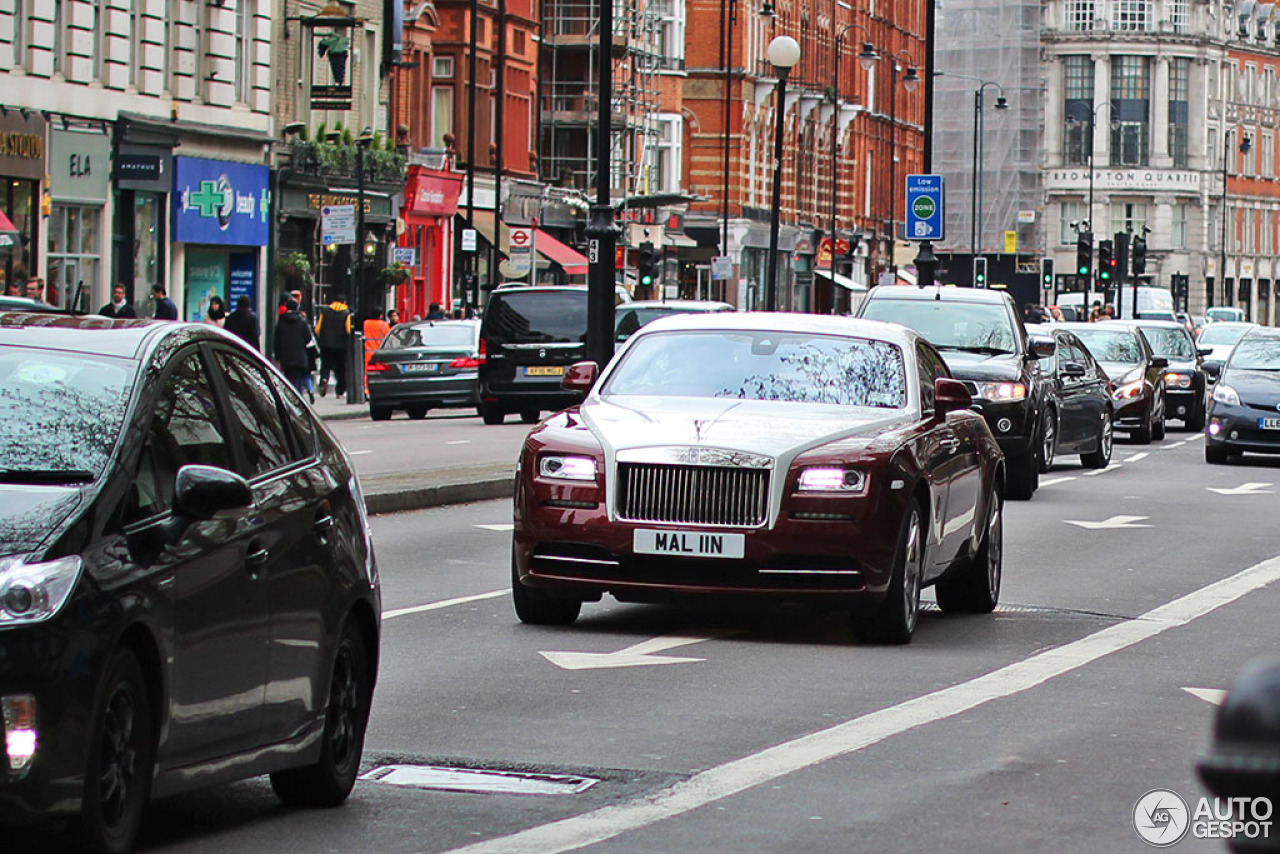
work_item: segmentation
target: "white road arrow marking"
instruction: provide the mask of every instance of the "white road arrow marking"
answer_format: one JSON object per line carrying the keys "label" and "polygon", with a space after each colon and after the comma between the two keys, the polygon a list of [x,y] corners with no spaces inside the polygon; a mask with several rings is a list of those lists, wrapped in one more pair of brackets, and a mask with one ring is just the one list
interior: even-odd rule
{"label": "white road arrow marking", "polygon": [[1234,488],[1218,488],[1206,487],[1207,490],[1222,495],[1245,495],[1274,494],[1274,490],[1264,489],[1273,486],[1273,483],[1253,482],[1249,482]]}
{"label": "white road arrow marking", "polygon": [[1103,521],[1088,521],[1064,520],[1067,524],[1072,524],[1088,530],[1145,528],[1153,526],[1138,523],[1150,517],[1141,516],[1117,515]]}
{"label": "white road arrow marking", "polygon": [[1073,476],[1065,476],[1056,478],[1040,481],[1040,487],[1045,487],[1071,481],[1076,478]]}
{"label": "white road arrow marking", "polygon": [[515,528],[513,523],[499,523],[495,524],[477,524],[473,527],[496,532],[504,532],[511,531]]}
{"label": "white road arrow marking", "polygon": [[698,632],[667,635],[642,642],[611,653],[566,652],[540,651],[541,655],[553,664],[568,670],[598,669],[681,663],[698,662],[705,660],[700,658],[660,656],[653,653],[740,633],[736,631],[721,631],[707,630]]}
{"label": "white road arrow marking", "polygon": [[1227,692],[1221,689],[1186,687],[1185,686],[1181,689],[1204,701],[1214,705],[1221,705]]}

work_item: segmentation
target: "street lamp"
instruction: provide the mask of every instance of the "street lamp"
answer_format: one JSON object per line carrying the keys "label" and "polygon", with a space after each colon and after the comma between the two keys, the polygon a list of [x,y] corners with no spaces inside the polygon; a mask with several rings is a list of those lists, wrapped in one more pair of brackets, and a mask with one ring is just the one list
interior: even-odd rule
{"label": "street lamp", "polygon": [[769,251],[767,260],[766,287],[766,310],[773,311],[776,307],[776,288],[778,243],[780,222],[783,141],[786,104],[785,99],[787,77],[790,71],[799,61],[801,52],[798,42],[789,36],[782,35],[774,38],[767,47],[766,56],[776,70],[779,80],[776,93],[776,118],[774,148],[773,177]]}
{"label": "street lamp", "polygon": [[[1227,286],[1226,268],[1227,258],[1228,215],[1227,206],[1229,153],[1231,149],[1227,139],[1228,131],[1224,130],[1223,139],[1222,192],[1221,203],[1222,231],[1220,251],[1221,261],[1219,275],[1221,282],[1224,305],[1231,305],[1235,302]],[[1248,154],[1251,149],[1251,138],[1245,135],[1239,144],[1239,150],[1242,155]],[[1213,306],[1213,291],[1209,288],[1208,293],[1209,306]]]}
{"label": "street lamp", "polygon": [[[1088,113],[1087,119],[1082,120],[1072,116],[1068,117],[1067,122],[1070,127],[1080,124],[1086,124],[1087,130],[1085,141],[1088,147],[1088,163],[1089,169],[1088,200],[1085,220],[1091,224],[1094,220],[1093,206],[1094,202],[1094,131],[1097,111],[1103,107],[1110,108],[1114,105],[1109,101],[1105,101],[1087,109]],[[1085,283],[1086,292],[1093,289],[1093,281]],[[1113,118],[1111,123],[1114,130],[1117,125]],[[1090,229],[1092,234],[1092,225]]]}
{"label": "street lamp", "polygon": [[861,30],[869,41],[862,42],[862,49],[857,58],[864,71],[870,71],[879,58],[870,40],[871,36],[866,27],[857,23],[850,23],[843,28],[835,38],[834,47],[834,62],[832,84],[833,111],[832,118],[831,159],[830,240],[830,268],[832,285],[835,286],[838,195],[838,177],[837,173],[840,126],[840,81],[839,72],[843,38],[848,31],[855,28]]}
{"label": "street lamp", "polygon": [[920,80],[915,63],[907,51],[903,50],[893,57],[891,62],[890,121],[891,125],[889,159],[890,216],[889,229],[889,269],[896,274],[896,202],[897,198],[896,183],[896,161],[897,157],[896,144],[897,112],[896,107],[899,66],[898,59],[904,57],[910,62],[902,81],[904,88],[911,93],[918,87]]}
{"label": "street lamp", "polygon": [[[356,139],[357,195],[356,213],[357,217],[356,233],[360,241],[366,240],[365,217],[365,152],[374,139],[371,128],[366,127]],[[352,336],[353,342],[348,378],[355,377],[347,382],[347,403],[352,404],[364,403],[363,349],[359,336]],[[357,316],[362,323],[370,314],[366,305],[367,297],[364,286],[364,261],[366,253],[359,244],[353,247],[354,261],[354,279],[352,293]]]}
{"label": "street lamp", "polygon": [[989,86],[995,86],[999,91],[994,108],[998,110],[1008,110],[1008,102],[1001,85],[996,82],[952,72],[939,72],[943,75],[969,80],[980,84],[974,91],[974,111],[971,195],[971,254],[975,262],[981,251],[980,245],[982,212],[981,201],[985,167],[985,130],[984,99],[985,89]]}

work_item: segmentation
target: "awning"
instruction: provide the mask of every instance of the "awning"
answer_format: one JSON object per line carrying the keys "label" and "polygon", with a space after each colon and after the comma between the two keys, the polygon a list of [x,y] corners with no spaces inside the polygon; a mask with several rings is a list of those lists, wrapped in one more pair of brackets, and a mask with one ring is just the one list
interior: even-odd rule
{"label": "awning", "polygon": [[[472,215],[473,226],[490,245],[495,245],[495,216],[492,211],[484,210],[473,210]],[[501,242],[497,244],[499,251],[507,254],[508,248],[509,229],[505,222],[501,227],[499,238]],[[466,217],[464,209],[459,209],[457,215],[461,222],[459,228],[466,228]]]}
{"label": "awning", "polygon": [[665,246],[680,247],[695,247],[699,245],[696,241],[683,234],[670,231],[664,232],[664,238],[663,242]]}
{"label": "awning", "polygon": [[588,273],[588,258],[539,228],[534,237],[535,248],[538,253],[548,259],[561,265],[569,275],[584,275]]}
{"label": "awning", "polygon": [[4,213],[0,210],[0,250],[13,249],[19,245],[20,235],[17,229]]}
{"label": "awning", "polygon": [[869,289],[867,287],[846,276],[836,273],[834,274],[829,270],[817,268],[814,273],[830,280],[850,291],[859,292],[865,292]]}

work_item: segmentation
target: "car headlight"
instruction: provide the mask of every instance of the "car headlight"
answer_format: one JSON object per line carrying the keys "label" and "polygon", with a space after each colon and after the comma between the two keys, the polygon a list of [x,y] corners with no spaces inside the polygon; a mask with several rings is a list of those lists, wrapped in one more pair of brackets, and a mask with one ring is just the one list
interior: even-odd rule
{"label": "car headlight", "polygon": [[1114,400],[1122,401],[1135,399],[1142,395],[1144,384],[1144,380],[1140,379],[1115,387],[1112,393]]}
{"label": "car headlight", "polygon": [[1215,386],[1212,397],[1215,402],[1227,405],[1237,406],[1241,405],[1239,395],[1233,388],[1220,383]]}
{"label": "car headlight", "polygon": [[79,556],[69,556],[48,562],[31,564],[22,563],[20,557],[0,558],[0,626],[18,625],[41,622],[54,616],[67,601],[81,573],[82,563]]}
{"label": "car headlight", "polygon": [[1191,375],[1174,372],[1169,372],[1164,375],[1165,387],[1186,389],[1192,387],[1192,380]]}
{"label": "car headlight", "polygon": [[595,459],[588,457],[564,455],[543,455],[538,462],[538,473],[540,477],[563,480],[595,482],[597,470]]}
{"label": "car headlight", "polygon": [[1027,387],[1025,383],[1017,382],[985,382],[987,383],[976,383],[978,396],[985,399],[998,402],[1024,400],[1027,394]]}
{"label": "car headlight", "polygon": [[862,493],[866,486],[866,475],[862,470],[833,467],[810,467],[801,471],[798,484],[799,492],[827,492]]}

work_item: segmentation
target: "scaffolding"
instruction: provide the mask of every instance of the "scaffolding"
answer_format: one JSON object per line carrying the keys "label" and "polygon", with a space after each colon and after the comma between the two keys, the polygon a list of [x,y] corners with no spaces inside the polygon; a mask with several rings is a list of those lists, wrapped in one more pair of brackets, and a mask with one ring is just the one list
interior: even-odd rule
{"label": "scaffolding", "polygon": [[[599,19],[595,0],[550,0],[543,6],[540,83],[540,176],[546,183],[575,188],[587,194],[594,193],[598,163],[595,132],[599,107]],[[660,105],[659,71],[667,66],[661,50],[664,16],[669,16],[671,0],[614,0],[612,124],[613,133],[610,157],[611,192],[621,199],[645,192],[647,176],[654,164],[654,144],[660,132],[656,118]]]}

